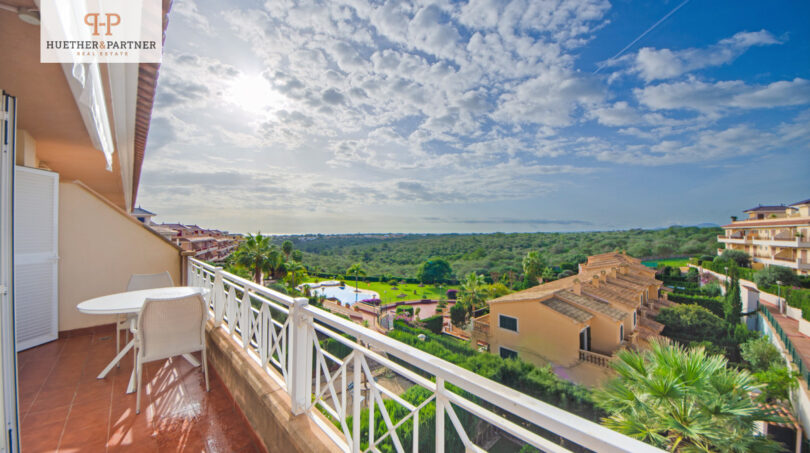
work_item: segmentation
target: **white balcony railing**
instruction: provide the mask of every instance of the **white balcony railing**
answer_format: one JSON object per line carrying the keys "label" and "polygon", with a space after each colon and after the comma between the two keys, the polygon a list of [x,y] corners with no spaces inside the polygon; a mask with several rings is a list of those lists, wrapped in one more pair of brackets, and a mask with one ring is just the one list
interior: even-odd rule
{"label": "white balcony railing", "polygon": [[[390,440],[398,453],[405,450],[396,429],[406,423],[412,424],[413,451],[418,452],[419,410],[435,401],[435,451],[443,453],[445,446],[445,429],[455,431],[468,451],[481,451],[460,421],[456,411],[460,409],[535,447],[548,452],[564,452],[568,450],[526,428],[532,424],[589,449],[601,452],[657,452],[661,450],[535,399],[424,352],[308,304],[306,298],[292,298],[194,259],[189,258],[188,284],[210,288],[208,300],[215,325],[224,330],[290,395],[294,415],[308,414],[343,451],[360,452],[361,409],[368,407],[368,451],[376,451],[381,442]],[[371,364],[384,367],[414,384],[429,390],[430,395],[416,406],[379,383],[371,369]],[[341,359],[320,348],[319,338],[331,338],[347,347],[351,352]],[[475,396],[478,400],[521,420],[517,423],[447,388],[448,384]],[[384,397],[404,407],[408,415],[393,421],[384,403]],[[386,427],[385,434],[375,438],[375,426],[381,422]],[[317,415],[317,411],[328,414],[339,428]],[[419,370],[419,374],[399,364],[404,363]],[[445,428],[445,413],[452,423]]]}

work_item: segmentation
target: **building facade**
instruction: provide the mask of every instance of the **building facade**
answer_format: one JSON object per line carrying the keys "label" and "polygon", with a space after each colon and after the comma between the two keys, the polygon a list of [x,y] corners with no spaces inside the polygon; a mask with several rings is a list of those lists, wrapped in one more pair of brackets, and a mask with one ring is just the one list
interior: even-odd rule
{"label": "building facade", "polygon": [[655,279],[655,271],[642,265],[640,261],[623,253],[609,253],[589,257],[588,262],[580,265],[578,274],[488,301],[490,313],[474,320],[472,341],[489,347],[490,352],[506,358],[515,357],[541,365],[549,363],[568,366],[584,361],[607,365],[615,352],[625,346],[639,344],[660,333],[664,326],[653,320],[662,306],[670,304],[662,290],[663,283]]}
{"label": "building facade", "polygon": [[732,217],[732,223],[724,226],[725,234],[718,237],[718,242],[724,244],[725,249],[718,249],[718,255],[725,250],[736,250],[743,251],[751,257],[752,267],[758,269],[773,265],[786,267],[801,275],[810,275],[810,198],[790,205],[760,206],[744,211],[749,217],[741,220]]}

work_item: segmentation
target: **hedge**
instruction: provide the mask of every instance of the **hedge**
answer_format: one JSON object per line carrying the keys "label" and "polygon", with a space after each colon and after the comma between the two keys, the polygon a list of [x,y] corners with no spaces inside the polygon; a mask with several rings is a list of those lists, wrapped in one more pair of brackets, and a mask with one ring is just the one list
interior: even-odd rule
{"label": "hedge", "polygon": [[422,320],[422,324],[430,331],[435,334],[440,334],[443,326],[443,316],[439,315],[435,315]]}
{"label": "hedge", "polygon": [[667,298],[671,301],[684,304],[698,305],[708,310],[718,317],[724,317],[724,306],[722,301],[717,298],[711,298],[703,297],[680,293],[671,293]]}

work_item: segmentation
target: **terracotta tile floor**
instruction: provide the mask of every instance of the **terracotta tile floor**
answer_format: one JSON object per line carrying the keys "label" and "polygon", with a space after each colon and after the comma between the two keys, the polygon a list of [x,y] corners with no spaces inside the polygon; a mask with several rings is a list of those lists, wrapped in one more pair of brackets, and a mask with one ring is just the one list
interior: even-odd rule
{"label": "terracotta tile floor", "polygon": [[149,363],[144,368],[141,414],[135,415],[135,393],[128,396],[125,392],[133,365],[132,352],[103,380],[96,379],[97,375],[115,355],[114,331],[111,325],[74,333],[68,337],[18,353],[22,452],[114,452],[123,451],[146,452],[257,452],[262,450],[254,434],[213,369],[209,368],[211,391],[206,393],[202,369],[192,367],[186,360],[179,358]]}

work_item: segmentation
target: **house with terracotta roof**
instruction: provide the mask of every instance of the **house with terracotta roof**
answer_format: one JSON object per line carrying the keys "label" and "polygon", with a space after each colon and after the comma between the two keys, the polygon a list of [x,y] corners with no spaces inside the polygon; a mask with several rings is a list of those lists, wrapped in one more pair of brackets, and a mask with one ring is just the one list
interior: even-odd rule
{"label": "house with terracotta roof", "polygon": [[608,253],[589,257],[588,261],[580,265],[578,274],[507,295],[488,301],[490,313],[473,320],[473,341],[480,346],[486,345],[491,352],[506,358],[515,357],[541,365],[550,363],[563,366],[572,366],[582,361],[607,366],[615,352],[627,346],[642,346],[652,337],[659,335],[664,326],[653,320],[662,306],[672,304],[666,298],[661,281],[655,279],[655,271],[642,265],[640,261],[623,253]]}
{"label": "house with terracotta roof", "polygon": [[723,226],[725,234],[718,236],[718,242],[724,244],[724,249],[718,249],[718,255],[725,250],[740,250],[751,256],[752,268],[759,269],[773,265],[787,267],[802,275],[810,275],[810,212],[810,198],[788,205],[759,206],[743,211],[749,217],[740,221],[733,217],[730,224]]}

